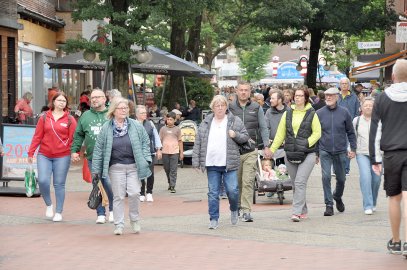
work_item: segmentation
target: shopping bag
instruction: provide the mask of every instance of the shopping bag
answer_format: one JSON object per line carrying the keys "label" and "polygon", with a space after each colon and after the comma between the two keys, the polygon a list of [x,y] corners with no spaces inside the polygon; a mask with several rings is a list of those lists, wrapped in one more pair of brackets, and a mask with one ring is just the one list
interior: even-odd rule
{"label": "shopping bag", "polygon": [[96,175],[94,180],[93,178],[93,188],[89,196],[89,198],[87,204],[89,208],[94,210],[101,204],[102,200],[102,196],[101,191],[99,187],[99,183],[101,182],[98,176]]}
{"label": "shopping bag", "polygon": [[26,196],[28,197],[32,197],[34,194],[36,190],[37,186],[37,181],[35,176],[35,172],[32,167],[33,166],[30,166],[26,169],[25,174],[25,182]]}
{"label": "shopping bag", "polygon": [[89,183],[93,182],[92,181],[92,178],[90,170],[89,171],[88,160],[85,158],[84,157],[82,172],[83,176],[83,180]]}

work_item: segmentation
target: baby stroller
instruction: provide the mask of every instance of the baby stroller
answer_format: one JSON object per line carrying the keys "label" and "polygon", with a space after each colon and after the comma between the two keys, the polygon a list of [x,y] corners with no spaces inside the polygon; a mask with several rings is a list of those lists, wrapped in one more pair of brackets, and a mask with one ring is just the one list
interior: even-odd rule
{"label": "baby stroller", "polygon": [[192,156],[195,139],[198,129],[197,125],[194,121],[190,120],[183,120],[178,126],[181,131],[181,137],[183,144],[184,156],[184,160],[181,161],[181,168],[183,168],[185,159],[187,158],[191,165],[192,163]]}
{"label": "baby stroller", "polygon": [[[255,180],[253,196],[253,204],[256,204],[256,193],[262,193],[271,192],[276,194],[280,205],[283,205],[285,197],[284,196],[284,191],[292,190],[293,188],[292,182],[290,178],[286,175],[285,177],[276,175],[272,180],[267,180],[264,178],[261,163],[261,159],[259,154],[258,157],[258,169],[255,176]],[[271,162],[274,164],[274,160]]]}

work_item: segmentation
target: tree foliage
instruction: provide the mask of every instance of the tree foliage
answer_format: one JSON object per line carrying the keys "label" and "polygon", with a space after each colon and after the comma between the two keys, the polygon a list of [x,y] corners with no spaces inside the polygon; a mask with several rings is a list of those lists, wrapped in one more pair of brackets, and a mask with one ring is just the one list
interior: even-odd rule
{"label": "tree foliage", "polygon": [[239,53],[240,62],[239,63],[241,69],[244,73],[243,78],[249,82],[259,80],[265,77],[266,73],[263,67],[269,62],[272,51],[272,47],[269,45],[261,45],[254,48],[250,51],[243,51]]}
{"label": "tree foliage", "polygon": [[391,4],[386,6],[385,0],[317,0],[268,0],[262,2],[262,11],[256,18],[256,25],[269,31],[265,39],[270,42],[285,44],[297,40],[305,40],[310,37],[309,59],[307,79],[308,86],[315,88],[316,75],[318,62],[318,56],[323,38],[328,32],[332,31],[346,34],[346,36],[358,34],[366,30],[382,30],[389,31],[397,18]]}
{"label": "tree foliage", "polygon": [[99,36],[107,37],[102,44],[97,40],[93,40],[89,41],[83,38],[79,37],[75,40],[68,40],[65,48],[67,51],[86,50],[93,52],[99,53],[101,60],[106,60],[112,57],[111,69],[113,72],[113,87],[119,89],[126,97],[128,89],[128,64],[137,61],[133,58],[134,52],[130,48],[134,43],[143,46],[148,45],[149,30],[144,26],[151,13],[164,5],[167,2],[163,0],[116,0],[112,1],[106,0],[77,0],[72,15],[74,21],[98,20],[102,22],[107,20],[109,22],[101,25]]}

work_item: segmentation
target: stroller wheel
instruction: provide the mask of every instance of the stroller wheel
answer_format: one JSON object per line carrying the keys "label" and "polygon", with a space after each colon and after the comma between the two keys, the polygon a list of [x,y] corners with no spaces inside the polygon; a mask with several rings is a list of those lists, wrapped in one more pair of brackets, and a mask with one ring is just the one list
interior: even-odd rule
{"label": "stroller wheel", "polygon": [[283,192],[278,192],[278,196],[279,204],[282,205],[283,205],[284,196]]}

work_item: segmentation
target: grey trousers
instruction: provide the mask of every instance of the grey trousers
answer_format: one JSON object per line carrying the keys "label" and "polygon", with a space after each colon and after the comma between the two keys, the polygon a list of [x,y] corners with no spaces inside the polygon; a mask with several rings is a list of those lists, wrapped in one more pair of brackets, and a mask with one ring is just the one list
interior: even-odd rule
{"label": "grey trousers", "polygon": [[114,223],[118,227],[124,227],[124,214],[125,202],[124,202],[127,192],[128,196],[129,214],[130,221],[135,221],[139,220],[139,212],[140,192],[141,182],[138,178],[137,169],[135,164],[115,164],[109,167],[109,176],[111,183],[113,194]]}
{"label": "grey trousers", "polygon": [[162,154],[162,159],[163,165],[167,178],[168,183],[170,187],[175,187],[177,178],[177,171],[179,156],[179,154]]}
{"label": "grey trousers", "polygon": [[303,162],[299,164],[294,164],[289,162],[285,156],[285,162],[290,177],[293,184],[293,201],[292,206],[293,210],[293,214],[298,215],[303,214],[307,214],[308,211],[306,203],[306,190],[308,179],[315,165],[316,157],[316,153],[309,153]]}

